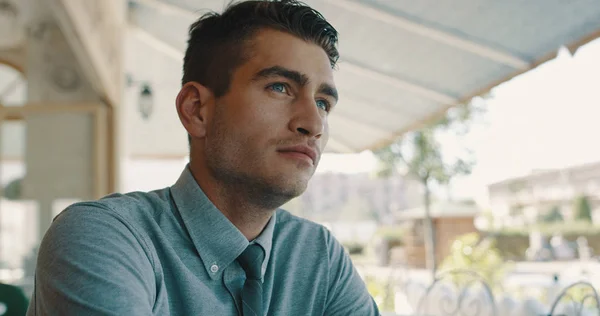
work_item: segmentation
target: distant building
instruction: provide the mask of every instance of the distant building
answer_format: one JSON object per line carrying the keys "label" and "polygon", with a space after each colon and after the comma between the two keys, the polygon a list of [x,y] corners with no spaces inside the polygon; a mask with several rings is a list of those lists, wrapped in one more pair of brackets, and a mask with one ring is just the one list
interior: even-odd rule
{"label": "distant building", "polygon": [[[436,260],[438,264],[450,254],[452,243],[462,235],[469,233],[476,232],[477,230],[474,224],[474,220],[480,213],[479,207],[474,203],[445,201],[443,202],[435,202],[431,205],[430,212],[434,233],[434,238],[436,246],[435,252]],[[425,233],[424,225],[425,213],[424,206],[396,211],[395,216],[397,223],[407,231],[404,242],[402,263],[414,268],[425,268],[426,264]]]}
{"label": "distant building", "polygon": [[349,174],[345,173],[328,173],[316,173],[309,183],[307,190],[299,197],[284,207],[292,212],[304,217],[319,221],[334,222],[360,221],[371,220],[388,223],[393,220],[392,214],[393,210],[411,207],[417,204],[420,199],[420,193],[419,184],[402,176],[398,175],[387,178],[378,178],[366,173]]}
{"label": "distant building", "polygon": [[572,218],[574,199],[580,196],[586,196],[590,202],[593,212],[600,210],[600,162],[561,169],[551,170],[537,170],[526,176],[509,179],[489,185],[488,189],[494,227],[505,226],[526,225],[532,223],[541,215],[548,213],[552,209],[558,209],[565,218]]}

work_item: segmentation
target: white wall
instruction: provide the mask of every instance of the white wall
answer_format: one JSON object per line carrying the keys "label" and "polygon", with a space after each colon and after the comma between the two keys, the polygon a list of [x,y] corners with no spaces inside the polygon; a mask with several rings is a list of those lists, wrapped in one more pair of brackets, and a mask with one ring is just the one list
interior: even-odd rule
{"label": "white wall", "polygon": [[[129,29],[125,38],[125,72],[134,80],[134,84],[125,88],[123,104],[124,108],[125,131],[124,132],[126,157],[187,157],[188,149],[187,135],[179,120],[175,106],[175,99],[180,87],[183,60],[178,58],[164,49],[156,49],[158,44],[146,35]],[[138,110],[139,98],[142,82],[148,82],[152,88],[154,104],[153,112],[147,120],[143,119]]]}
{"label": "white wall", "polygon": [[173,185],[177,181],[187,162],[187,159],[159,160],[129,160],[124,163],[122,179],[123,183],[122,192],[141,191],[151,191]]}

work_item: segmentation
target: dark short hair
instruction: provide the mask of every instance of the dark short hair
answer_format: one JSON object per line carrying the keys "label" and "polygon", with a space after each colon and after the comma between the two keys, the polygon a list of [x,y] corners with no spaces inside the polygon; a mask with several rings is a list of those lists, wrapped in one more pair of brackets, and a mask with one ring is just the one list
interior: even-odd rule
{"label": "dark short hair", "polygon": [[205,14],[190,26],[188,45],[184,59],[182,85],[193,80],[207,87],[218,97],[222,96],[228,92],[232,75],[236,69],[244,63],[250,56],[247,45],[257,30],[268,28],[288,33],[306,41],[314,43],[322,47],[328,56],[333,69],[339,57],[337,46],[338,36],[337,32],[325,19],[320,13],[299,1],[291,0],[254,0],[232,3],[220,14],[213,12]]}

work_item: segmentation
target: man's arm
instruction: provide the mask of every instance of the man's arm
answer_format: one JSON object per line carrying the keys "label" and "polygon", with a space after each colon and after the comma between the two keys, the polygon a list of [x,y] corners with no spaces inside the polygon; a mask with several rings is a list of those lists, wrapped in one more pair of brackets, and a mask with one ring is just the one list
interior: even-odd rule
{"label": "man's arm", "polygon": [[354,267],[348,254],[340,243],[330,234],[328,234],[329,238],[330,272],[331,280],[330,278],[329,292],[325,314],[326,316],[349,315],[374,316],[380,315],[378,308],[372,297],[368,292],[365,284]]}
{"label": "man's arm", "polygon": [[38,255],[34,293],[29,306],[28,315],[151,315],[156,289],[152,263],[146,252],[129,225],[115,212],[93,203],[81,203],[69,208],[57,217],[43,239]]}

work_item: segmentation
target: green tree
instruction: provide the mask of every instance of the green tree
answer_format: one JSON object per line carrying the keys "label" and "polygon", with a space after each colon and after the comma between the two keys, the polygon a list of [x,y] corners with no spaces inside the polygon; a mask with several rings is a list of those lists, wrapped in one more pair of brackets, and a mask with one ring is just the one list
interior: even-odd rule
{"label": "green tree", "polygon": [[541,221],[544,223],[551,223],[561,222],[565,221],[560,210],[560,206],[556,205],[555,205],[553,206],[552,206],[548,213],[541,216]]}
{"label": "green tree", "polygon": [[426,260],[428,269],[435,274],[436,267],[435,256],[435,236],[430,214],[431,200],[432,185],[448,185],[453,178],[460,175],[469,175],[474,164],[473,157],[468,147],[463,147],[461,151],[453,150],[452,154],[444,155],[444,149],[441,143],[441,139],[448,139],[448,135],[458,140],[468,133],[473,122],[479,118],[484,109],[484,102],[469,102],[471,103],[454,107],[447,112],[443,116],[418,130],[407,133],[388,146],[374,152],[380,163],[378,176],[388,177],[401,170],[408,176],[418,179],[423,188],[423,203],[425,211],[425,232]]}
{"label": "green tree", "polygon": [[4,188],[2,191],[4,197],[8,199],[9,200],[19,200],[22,196],[22,178],[18,178],[9,182]]}
{"label": "green tree", "polygon": [[574,218],[578,221],[588,222],[591,223],[592,221],[592,212],[589,200],[586,196],[583,195],[579,196],[575,199],[574,212],[575,210]]}

